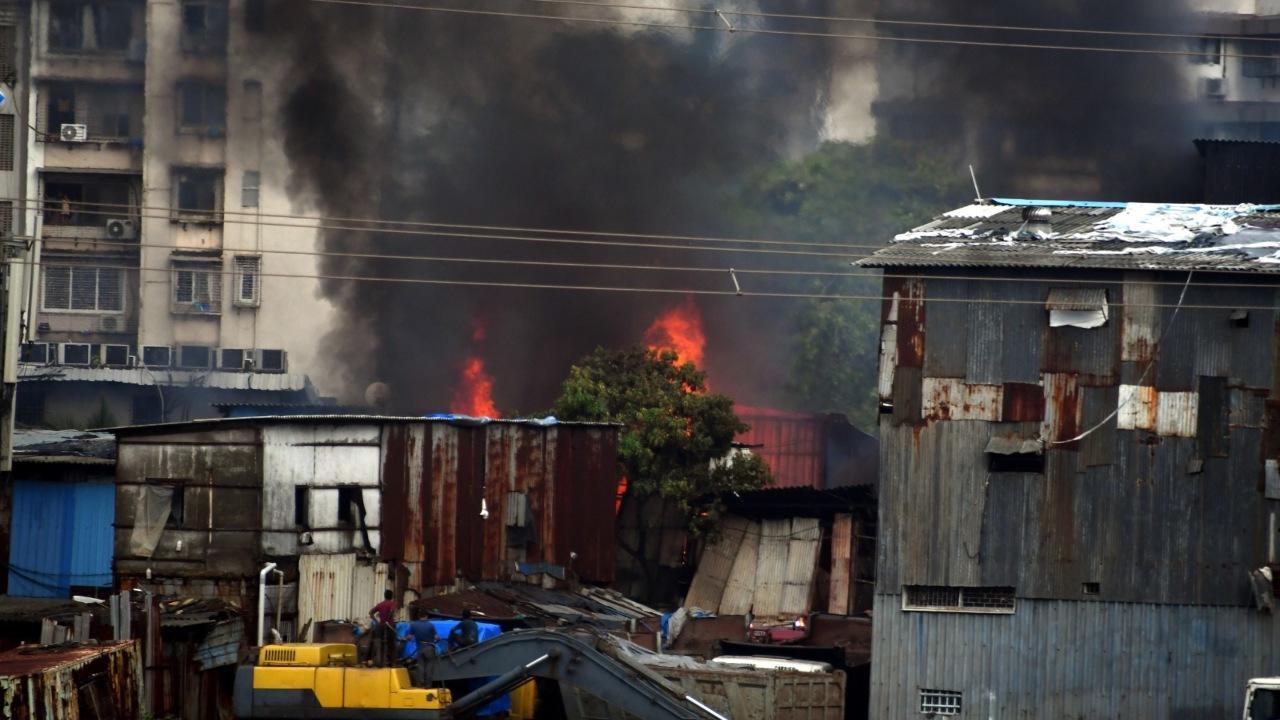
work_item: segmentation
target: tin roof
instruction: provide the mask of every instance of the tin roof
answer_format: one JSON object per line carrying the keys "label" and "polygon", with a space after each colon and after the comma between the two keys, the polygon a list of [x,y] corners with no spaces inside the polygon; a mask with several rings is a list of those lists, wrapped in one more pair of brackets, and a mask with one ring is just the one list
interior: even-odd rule
{"label": "tin roof", "polygon": [[148,386],[196,386],[215,389],[279,391],[302,391],[311,389],[310,379],[304,374],[288,373],[173,370],[138,368],[97,368],[45,365],[23,362],[19,367],[19,382],[102,382]]}
{"label": "tin roof", "polygon": [[[858,264],[868,267],[1028,267],[1226,271],[1231,272],[1280,273],[1280,206],[1078,202],[1012,199],[991,199],[947,212],[926,224],[896,236],[890,244]],[[1032,218],[1034,208],[1045,214]]]}
{"label": "tin roof", "polygon": [[519,418],[505,419],[475,418],[463,416],[429,416],[359,415],[327,414],[323,415],[271,415],[244,417],[198,419],[187,421],[116,427],[105,429],[119,436],[138,435],[157,433],[199,431],[262,425],[315,424],[379,424],[440,423],[465,426],[477,426],[489,424],[516,425],[531,427],[578,426],[587,427],[619,427],[619,424],[570,421],[561,421],[554,418]]}
{"label": "tin roof", "polygon": [[13,434],[14,462],[64,464],[114,464],[115,455],[115,439],[110,433],[70,430],[17,429]]}
{"label": "tin roof", "polygon": [[39,674],[77,664],[98,656],[110,654],[133,644],[131,640],[125,641],[69,646],[21,646],[0,654],[0,677],[16,678]]}

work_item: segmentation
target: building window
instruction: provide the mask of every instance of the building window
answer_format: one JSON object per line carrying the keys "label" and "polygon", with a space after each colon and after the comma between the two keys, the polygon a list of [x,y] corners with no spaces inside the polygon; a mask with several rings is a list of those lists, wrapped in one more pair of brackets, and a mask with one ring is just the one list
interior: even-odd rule
{"label": "building window", "polygon": [[242,181],[242,207],[249,208],[255,208],[259,207],[260,180],[260,175],[259,171],[251,171],[247,170],[243,172]]}
{"label": "building window", "polygon": [[134,184],[137,179],[126,176],[99,175],[49,174],[44,176],[44,192],[45,208],[43,220],[45,226],[68,226],[104,228],[110,218],[127,218],[136,216]]}
{"label": "building window", "polygon": [[956,691],[923,689],[920,692],[920,714],[935,716],[943,715],[948,716],[960,715],[962,708],[962,693]]}
{"label": "building window", "polygon": [[309,515],[309,488],[306,486],[295,486],[294,495],[294,525],[301,528],[310,528]]}
{"label": "building window", "polygon": [[166,523],[166,527],[175,528],[179,528],[183,527],[185,516],[185,487],[179,483],[172,486],[172,492],[169,517]]}
{"label": "building window", "polygon": [[54,1],[49,4],[48,41],[49,50],[54,53],[69,53],[124,52],[133,46],[133,31],[134,7],[131,3],[79,0],[75,1]]}
{"label": "building window", "polygon": [[183,222],[220,222],[223,172],[221,169],[207,168],[176,168],[174,172],[173,199],[175,211],[173,220]]}
{"label": "building window", "polygon": [[266,24],[266,0],[246,0],[244,7],[244,23],[246,31],[251,32],[264,32]]}
{"label": "building window", "polygon": [[84,139],[97,142],[137,142],[142,138],[143,96],[142,87],[138,85],[101,83],[88,84],[58,82],[41,86],[43,100],[38,107],[38,138],[50,141],[60,141],[62,126],[69,124],[85,125]]}
{"label": "building window", "polygon": [[47,311],[105,313],[119,313],[123,311],[123,270],[116,268],[103,268],[87,266],[53,266],[44,266],[43,277],[42,308]]}
{"label": "building window", "polygon": [[174,268],[173,275],[173,312],[184,314],[201,314],[216,315],[221,313],[221,269],[219,265],[211,263],[185,263]]}
{"label": "building window", "polygon": [[363,499],[361,495],[361,488],[354,486],[343,486],[338,488],[337,523],[342,526],[354,526],[362,511],[363,505]]}
{"label": "building window", "polygon": [[1190,56],[1193,63],[1215,65],[1221,64],[1224,51],[1224,40],[1220,37],[1201,37],[1193,39],[1191,49],[1195,54]]}
{"label": "building window", "polygon": [[260,281],[261,257],[254,255],[238,255],[234,258],[235,264],[234,283],[236,293],[235,298],[235,304],[244,307],[257,307],[260,303]]}
{"label": "building window", "polygon": [[17,79],[16,70],[16,27],[12,25],[0,25],[0,81],[12,85],[16,84]]}
{"label": "building window", "polygon": [[1013,612],[1015,607],[1014,589],[1010,587],[965,587],[943,586],[904,586],[903,609],[909,611],[959,612],[1009,614]]}
{"label": "building window", "polygon": [[178,84],[179,131],[183,132],[204,134],[215,137],[225,135],[226,117],[226,95],[225,86],[217,84],[196,82],[183,82]]}
{"label": "building window", "polygon": [[203,55],[224,54],[226,49],[227,33],[227,6],[225,0],[187,0],[182,3],[182,25],[181,48],[186,53]]}
{"label": "building window", "polygon": [[1049,324],[1052,328],[1067,326],[1089,329],[1105,326],[1109,316],[1109,311],[1106,288],[1052,288],[1049,292],[1045,307],[1049,312]]}
{"label": "building window", "polygon": [[14,160],[15,148],[14,144],[15,134],[15,117],[11,114],[0,114],[0,171],[12,171],[14,167]]}

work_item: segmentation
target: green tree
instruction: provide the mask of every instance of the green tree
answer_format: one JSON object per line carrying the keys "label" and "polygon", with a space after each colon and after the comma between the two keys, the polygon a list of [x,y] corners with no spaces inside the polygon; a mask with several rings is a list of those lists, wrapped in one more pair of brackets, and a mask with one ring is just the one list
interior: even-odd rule
{"label": "green tree", "polygon": [[[635,348],[617,351],[599,348],[572,367],[552,411],[557,417],[567,420],[619,423],[623,426],[618,443],[619,471],[629,480],[624,504],[655,494],[676,504],[694,537],[708,534],[716,525],[723,511],[722,494],[759,489],[770,481],[769,469],[756,455],[739,456],[733,463],[714,463],[729,454],[735,435],[749,428],[735,415],[731,397],[707,392],[704,373],[691,363],[678,363],[676,353]],[[636,548],[618,538],[623,549],[635,559],[649,581],[657,578],[656,558],[643,557],[644,537]]]}
{"label": "green tree", "polygon": [[[742,234],[812,242],[878,245],[966,200],[970,183],[962,170],[935,153],[899,142],[876,140],[866,143],[826,142],[809,155],[762,170],[743,187],[736,212]],[[794,347],[787,391],[793,403],[802,410],[843,412],[864,429],[874,432],[880,302],[872,300],[837,300],[809,299],[797,306],[792,323]],[[880,282],[873,277],[820,280],[800,289],[814,294],[880,296]]]}

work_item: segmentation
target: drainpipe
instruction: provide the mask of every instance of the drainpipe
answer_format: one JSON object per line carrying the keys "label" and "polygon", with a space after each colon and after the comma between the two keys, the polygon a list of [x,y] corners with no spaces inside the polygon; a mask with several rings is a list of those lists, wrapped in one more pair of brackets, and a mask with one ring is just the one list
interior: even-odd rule
{"label": "drainpipe", "polygon": [[264,623],[266,622],[265,613],[265,599],[266,577],[278,565],[274,562],[267,562],[259,573],[258,596],[258,611],[257,615],[258,623],[257,646],[262,647],[264,640],[265,630]]}

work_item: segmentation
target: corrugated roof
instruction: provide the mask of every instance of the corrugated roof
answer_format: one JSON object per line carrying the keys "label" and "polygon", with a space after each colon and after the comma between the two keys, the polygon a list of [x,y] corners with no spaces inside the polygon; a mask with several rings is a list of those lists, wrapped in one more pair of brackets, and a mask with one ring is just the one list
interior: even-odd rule
{"label": "corrugated roof", "polygon": [[0,654],[0,677],[22,677],[43,673],[81,662],[102,655],[110,654],[132,645],[136,641],[129,640],[90,645],[64,646],[22,646]]}
{"label": "corrugated roof", "polygon": [[1089,311],[1101,309],[1107,307],[1107,292],[1105,288],[1050,288],[1045,308],[1049,310],[1074,311]]}
{"label": "corrugated roof", "polygon": [[139,368],[94,368],[32,364],[19,365],[19,382],[100,382],[150,386],[186,386],[236,390],[303,391],[311,387],[309,379],[305,374],[283,373],[261,373],[214,371],[170,370]]}
{"label": "corrugated roof", "polygon": [[[858,264],[868,267],[1028,267],[1232,271],[1280,274],[1280,207],[1249,205],[1230,206],[1132,203],[1127,204],[1009,199],[983,201],[939,216],[929,223],[897,236],[892,243]],[[1048,222],[1027,221],[1023,213],[1034,207],[1049,210]]]}
{"label": "corrugated roof", "polygon": [[115,456],[115,437],[109,433],[74,430],[17,429],[13,434],[13,446],[16,462],[30,462],[81,464],[113,464]]}
{"label": "corrugated roof", "polygon": [[619,424],[570,421],[560,421],[553,418],[533,418],[489,419],[437,416],[433,417],[380,415],[333,415],[278,415],[235,418],[212,418],[175,422],[115,427],[105,429],[118,436],[135,435],[163,432],[197,431],[227,427],[240,427],[256,425],[303,424],[327,424],[436,423],[467,426],[476,426],[486,424],[499,424],[544,427],[567,426],[598,427],[619,427]]}

